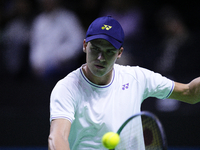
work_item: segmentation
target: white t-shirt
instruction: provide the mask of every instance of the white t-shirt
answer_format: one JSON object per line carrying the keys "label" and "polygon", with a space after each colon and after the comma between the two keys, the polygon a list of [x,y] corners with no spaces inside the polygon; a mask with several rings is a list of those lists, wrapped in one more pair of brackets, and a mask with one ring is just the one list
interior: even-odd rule
{"label": "white t-shirt", "polygon": [[110,131],[117,132],[118,129],[126,119],[135,114],[141,112],[141,105],[144,99],[151,97],[156,97],[160,99],[164,99],[168,97],[173,90],[174,86],[174,82],[164,77],[159,74],[140,67],[123,66],[115,64],[114,66],[112,80],[108,85],[100,86],[93,83],[88,80],[85,76],[83,72],[82,67],[74,71],[58,82],[54,88],[51,95],[50,110],[50,121],[54,119],[62,118],[66,118],[72,123],[70,133],[69,139],[70,145],[71,150],[105,149],[101,143],[101,138],[105,133]]}

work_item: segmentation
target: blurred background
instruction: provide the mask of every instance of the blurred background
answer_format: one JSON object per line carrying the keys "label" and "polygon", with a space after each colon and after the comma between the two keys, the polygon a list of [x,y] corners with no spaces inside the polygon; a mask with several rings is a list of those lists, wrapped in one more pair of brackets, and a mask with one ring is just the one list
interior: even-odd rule
{"label": "blurred background", "polygon": [[[85,55],[82,51],[82,43],[87,29],[91,22],[98,17],[106,15],[110,15],[119,21],[124,29],[125,35],[124,52],[122,58],[117,63],[125,65],[137,65],[160,73],[169,78],[179,82],[187,83],[196,77],[200,76],[200,26],[200,16],[199,9],[200,5],[198,1],[165,0],[161,1],[155,0],[148,1],[130,0],[75,0],[71,1],[63,0],[0,0],[0,108],[0,114],[1,118],[0,131],[0,149],[47,149],[47,140],[49,132],[49,104],[50,94],[57,81],[65,76],[70,72],[85,63]],[[200,120],[200,104],[192,105],[179,102],[172,99],[168,100],[160,100],[153,98],[148,98],[142,105],[142,110],[147,110],[156,114],[160,119],[163,124],[168,140],[169,149],[200,149],[200,130],[199,126]]]}

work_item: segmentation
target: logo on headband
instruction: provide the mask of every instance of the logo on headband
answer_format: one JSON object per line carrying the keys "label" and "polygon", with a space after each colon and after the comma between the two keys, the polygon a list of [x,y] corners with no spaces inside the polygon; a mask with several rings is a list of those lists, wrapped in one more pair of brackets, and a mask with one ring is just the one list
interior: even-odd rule
{"label": "logo on headband", "polygon": [[113,27],[111,26],[103,24],[105,25],[101,27],[102,30],[107,29],[105,30],[109,30]]}

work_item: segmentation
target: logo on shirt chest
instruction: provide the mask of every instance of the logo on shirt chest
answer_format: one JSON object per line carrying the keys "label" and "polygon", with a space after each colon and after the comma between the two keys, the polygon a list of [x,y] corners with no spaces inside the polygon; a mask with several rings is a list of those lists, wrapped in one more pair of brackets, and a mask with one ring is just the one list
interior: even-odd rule
{"label": "logo on shirt chest", "polygon": [[125,90],[129,88],[129,83],[122,85],[122,90]]}

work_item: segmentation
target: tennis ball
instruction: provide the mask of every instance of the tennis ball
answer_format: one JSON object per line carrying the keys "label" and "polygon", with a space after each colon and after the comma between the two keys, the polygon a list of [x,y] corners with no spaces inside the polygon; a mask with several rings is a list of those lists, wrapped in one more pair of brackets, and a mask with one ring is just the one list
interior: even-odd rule
{"label": "tennis ball", "polygon": [[113,132],[107,132],[102,138],[102,144],[103,144],[105,148],[109,149],[113,149],[117,146],[120,141],[120,138],[118,134]]}

